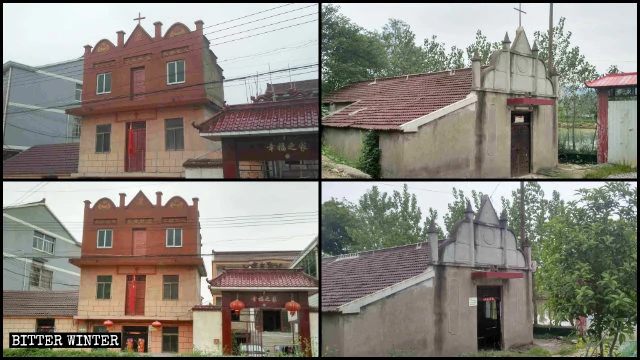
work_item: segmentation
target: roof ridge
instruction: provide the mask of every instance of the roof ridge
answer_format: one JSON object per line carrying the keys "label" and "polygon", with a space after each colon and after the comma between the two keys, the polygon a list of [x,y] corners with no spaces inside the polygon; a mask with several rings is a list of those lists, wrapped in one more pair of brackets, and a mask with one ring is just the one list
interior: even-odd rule
{"label": "roof ridge", "polygon": [[344,87],[352,84],[356,84],[364,82],[375,81],[386,80],[390,80],[402,78],[421,76],[438,74],[441,73],[447,73],[453,71],[471,70],[471,67],[465,67],[463,68],[451,69],[438,71],[434,72],[424,73],[420,73],[406,74],[389,77],[383,77],[371,79],[362,80],[349,83]]}
{"label": "roof ridge", "polygon": [[321,258],[324,259],[338,258],[342,257],[357,256],[362,255],[367,253],[371,253],[395,249],[397,248],[404,247],[414,246],[420,244],[428,243],[428,241],[423,241],[419,242],[407,244],[391,247],[378,249],[362,251],[360,252],[341,254],[333,256]]}

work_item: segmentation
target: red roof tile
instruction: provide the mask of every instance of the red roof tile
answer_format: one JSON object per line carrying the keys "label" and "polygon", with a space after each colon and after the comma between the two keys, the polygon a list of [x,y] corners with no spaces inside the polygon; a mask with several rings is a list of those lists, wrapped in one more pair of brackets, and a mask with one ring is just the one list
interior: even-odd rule
{"label": "red roof tile", "polygon": [[69,143],[67,144],[62,144],[40,145],[34,146],[23,152],[11,158],[3,163],[3,175],[28,175],[32,174],[55,175],[68,175],[72,173],[76,173],[78,169],[79,153],[79,143]]}
{"label": "red roof tile", "polygon": [[420,274],[426,270],[430,259],[430,247],[428,242],[414,244],[360,253],[357,257],[331,257],[322,259],[321,268],[321,308],[323,312],[336,311],[339,306],[373,293]]}
{"label": "red roof tile", "polygon": [[329,103],[354,103],[328,116],[322,118],[322,125],[334,127],[349,127],[382,130],[395,130],[400,125],[462,100],[471,92],[472,80],[471,67],[452,71],[402,76],[391,78],[371,80],[351,84],[326,96],[322,102]]}
{"label": "red roof tile", "polygon": [[212,280],[207,280],[212,287],[280,287],[284,288],[299,287],[305,287],[314,288],[318,286],[318,280],[306,274],[300,269],[228,269]]}
{"label": "red roof tile", "polygon": [[318,98],[309,98],[311,99],[291,100],[276,102],[267,102],[229,106],[200,125],[200,133],[213,133],[223,135],[228,132],[278,130],[318,127],[319,109],[319,103]]}
{"label": "red roof tile", "polygon": [[595,80],[591,82],[585,81],[586,86],[593,88],[604,87],[627,86],[632,86],[637,85],[637,72],[633,72],[630,73],[609,74],[605,76]]}
{"label": "red roof tile", "polygon": [[78,307],[78,297],[79,292],[77,291],[3,291],[3,317],[8,316],[24,316],[28,317],[47,316],[73,316],[77,315]]}

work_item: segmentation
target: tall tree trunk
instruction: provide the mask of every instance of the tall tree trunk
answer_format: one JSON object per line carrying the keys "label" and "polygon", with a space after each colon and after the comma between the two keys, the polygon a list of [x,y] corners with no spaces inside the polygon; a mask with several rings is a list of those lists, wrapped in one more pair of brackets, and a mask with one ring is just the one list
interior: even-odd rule
{"label": "tall tree trunk", "polygon": [[576,112],[576,100],[574,97],[573,102],[573,112],[572,131],[572,148],[575,153],[576,148],[575,145],[575,130]]}
{"label": "tall tree trunk", "polygon": [[619,334],[620,331],[618,330],[616,330],[613,340],[609,349],[609,353],[608,356],[611,357],[617,341]]}

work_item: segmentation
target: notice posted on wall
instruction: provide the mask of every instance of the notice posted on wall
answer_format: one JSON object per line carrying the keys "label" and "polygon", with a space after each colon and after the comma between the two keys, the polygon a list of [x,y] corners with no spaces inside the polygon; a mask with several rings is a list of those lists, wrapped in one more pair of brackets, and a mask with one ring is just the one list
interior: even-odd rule
{"label": "notice posted on wall", "polygon": [[12,348],[121,348],[122,344],[122,333],[9,333],[9,347]]}
{"label": "notice posted on wall", "polygon": [[515,123],[524,123],[524,116],[515,116]]}
{"label": "notice posted on wall", "polygon": [[470,307],[477,306],[477,297],[470,297],[469,300],[469,305]]}

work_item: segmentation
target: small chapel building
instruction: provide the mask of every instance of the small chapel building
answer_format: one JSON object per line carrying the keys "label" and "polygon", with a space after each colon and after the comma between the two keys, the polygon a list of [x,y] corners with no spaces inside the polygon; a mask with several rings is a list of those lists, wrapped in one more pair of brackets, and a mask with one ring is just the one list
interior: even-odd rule
{"label": "small chapel building", "polygon": [[424,74],[409,74],[390,78],[376,79],[352,83],[326,96],[323,101],[331,113],[321,120],[323,143],[349,160],[356,161],[362,152],[363,135],[370,130],[375,132],[381,154],[381,178],[508,178],[534,173],[543,168],[556,167],[558,162],[557,131],[557,114],[558,78],[538,57],[538,49],[535,43],[531,47],[523,28],[518,27],[513,44],[506,34],[501,48],[491,55],[488,66],[482,66],[478,55],[473,56],[472,67]]}
{"label": "small chapel building", "polygon": [[468,204],[464,219],[454,225],[450,239],[439,239],[433,223],[428,230],[428,241],[395,247],[333,257],[323,258],[321,277],[321,317],[322,327],[321,348],[324,356],[452,356],[484,350],[501,350],[520,345],[531,344],[533,340],[533,311],[531,270],[529,248],[518,246],[514,232],[508,228],[505,212],[498,218],[490,199],[485,196],[476,215]]}

